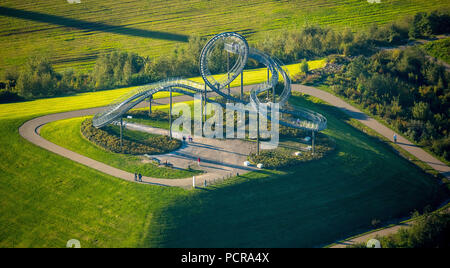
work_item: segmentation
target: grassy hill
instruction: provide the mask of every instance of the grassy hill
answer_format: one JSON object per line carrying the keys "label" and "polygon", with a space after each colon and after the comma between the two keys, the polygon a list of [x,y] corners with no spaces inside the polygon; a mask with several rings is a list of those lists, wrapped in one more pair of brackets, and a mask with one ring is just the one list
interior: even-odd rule
{"label": "grassy hill", "polygon": [[354,29],[362,29],[375,22],[381,24],[396,20],[400,17],[422,11],[450,9],[450,2],[443,0],[383,0],[381,4],[371,4],[364,0],[322,0],[310,1],[306,0],[276,1],[259,0],[249,1],[227,0],[193,0],[189,1],[179,0],[154,0],[150,1],[138,0],[123,1],[119,0],[82,0],[80,4],[71,4],[63,0],[5,0],[0,3],[0,71],[6,67],[22,64],[30,55],[43,54],[51,58],[59,69],[72,67],[79,70],[85,70],[90,68],[98,55],[117,48],[138,53],[145,56],[159,56],[187,40],[187,36],[193,34],[210,35],[225,31],[237,31],[246,35],[251,41],[257,39],[260,33],[278,29],[294,28],[308,24],[328,25],[337,28],[350,27]]}
{"label": "grassy hill", "polygon": [[[317,246],[330,243],[371,227],[371,220],[386,220],[397,217],[408,216],[411,211],[432,203],[439,197],[438,182],[408,161],[400,157],[387,145],[357,130],[345,122],[346,118],[338,109],[298,97],[293,97],[293,104],[305,106],[322,113],[327,117],[329,124],[326,134],[335,139],[337,147],[335,152],[321,161],[311,162],[294,169],[282,171],[266,171],[251,173],[224,185],[213,186],[213,191],[188,191],[181,189],[136,184],[111,177],[66,159],[33,145],[19,136],[18,129],[24,122],[38,115],[93,106],[96,102],[84,103],[85,95],[59,98],[60,106],[52,105],[56,99],[43,99],[30,102],[0,105],[0,156],[0,247],[64,247],[68,239],[79,239],[84,247],[183,246],[274,246]],[[89,95],[92,100],[97,95]]]}

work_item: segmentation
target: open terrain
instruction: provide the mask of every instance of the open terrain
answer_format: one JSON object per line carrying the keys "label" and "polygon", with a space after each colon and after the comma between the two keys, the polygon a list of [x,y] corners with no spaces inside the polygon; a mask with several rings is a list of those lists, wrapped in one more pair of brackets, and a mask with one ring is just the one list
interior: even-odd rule
{"label": "open terrain", "polygon": [[[406,160],[400,157],[387,145],[357,130],[345,122],[346,116],[333,107],[298,97],[292,99],[294,105],[302,105],[322,113],[328,118],[329,126],[325,133],[336,141],[337,149],[333,154],[322,160],[308,163],[287,171],[269,171],[253,172],[205,190],[188,191],[180,189],[136,184],[108,176],[41,149],[22,139],[18,133],[19,125],[35,116],[48,113],[44,100],[39,101],[42,107],[22,114],[2,115],[0,121],[2,125],[1,152],[3,160],[0,164],[2,214],[0,218],[1,232],[1,246],[63,246],[68,239],[77,238],[86,246],[176,246],[321,246],[371,228],[371,221],[375,219],[383,221],[408,215],[413,210],[435,202],[440,195],[437,181]],[[15,104],[16,109],[33,102]],[[9,105],[0,105],[0,111],[5,107],[14,108]],[[70,109],[74,107],[66,106],[58,109]],[[379,177],[379,170],[383,170],[383,176]]]}
{"label": "open terrain", "polygon": [[175,0],[171,1],[159,0],[155,1],[133,0],[129,1],[113,0],[82,0],[80,4],[70,4],[64,0],[5,0],[0,3],[0,42],[2,46],[0,53],[0,69],[21,64],[31,55],[47,55],[55,64],[58,69],[73,68],[84,71],[90,69],[98,55],[117,49],[138,53],[144,56],[158,57],[187,41],[189,35],[196,34],[204,36],[211,35],[226,31],[236,31],[245,35],[252,42],[259,40],[264,33],[273,30],[299,27],[316,24],[339,28],[349,27],[354,30],[367,28],[372,23],[384,24],[421,11],[450,9],[450,2],[443,0],[382,0],[380,4],[372,4],[365,0],[318,0],[314,1],[304,0],[270,0],[243,1],[231,0],[195,0],[191,1]]}

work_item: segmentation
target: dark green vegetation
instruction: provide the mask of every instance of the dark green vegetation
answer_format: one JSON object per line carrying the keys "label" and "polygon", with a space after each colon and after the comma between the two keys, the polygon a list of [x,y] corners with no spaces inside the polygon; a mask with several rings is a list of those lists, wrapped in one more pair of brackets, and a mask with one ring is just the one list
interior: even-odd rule
{"label": "dark green vegetation", "polygon": [[430,42],[424,45],[424,49],[426,50],[428,54],[449,64],[450,64],[450,38],[446,38],[446,39]]}
{"label": "dark green vegetation", "polygon": [[382,238],[380,242],[384,248],[450,248],[450,214],[446,213],[433,213],[431,214],[426,214],[417,219],[417,220],[410,229],[401,229],[398,233]]}
{"label": "dark green vegetation", "polygon": [[446,160],[450,160],[450,139],[449,135],[450,123],[450,91],[449,87],[450,75],[443,67],[428,59],[419,48],[410,48],[405,50],[382,51],[369,58],[361,56],[343,64],[341,69],[336,73],[324,75],[328,78],[326,82],[336,94],[343,96],[361,105],[371,114],[384,120],[395,129],[420,145],[425,147]]}
{"label": "dark green vegetation", "polygon": [[[178,198],[176,202],[158,212],[155,216],[154,228],[149,236],[155,238],[159,246],[174,247],[296,247],[319,246],[371,228],[373,219],[383,222],[390,219],[406,216],[416,209],[420,209],[426,204],[435,204],[444,194],[437,181],[419,170],[416,166],[401,158],[387,145],[367,136],[344,122],[347,118],[338,109],[322,104],[313,104],[300,97],[293,97],[292,104],[309,107],[328,117],[329,127],[324,133],[336,141],[336,150],[322,160],[303,163],[297,167],[283,171],[264,171],[244,175],[239,178],[221,185],[208,188],[214,191],[200,191],[195,195]],[[164,233],[164,238],[158,237],[158,233]]]}
{"label": "dark green vegetation", "polygon": [[[426,213],[420,216],[414,214],[415,221],[410,228],[402,228],[396,233],[386,236],[377,238],[381,243],[382,248],[450,248],[450,214],[444,212],[439,212],[437,213]],[[366,246],[364,243],[348,246],[354,248],[365,248]]]}
{"label": "dark green vegetation", "polygon": [[85,138],[86,138],[97,145],[109,151],[116,153],[120,153],[136,155],[140,155],[147,154],[151,155],[158,154],[164,154],[178,149],[181,145],[181,141],[165,136],[156,135],[124,129],[123,134],[123,144],[121,148],[120,133],[120,126],[107,126],[101,129],[95,128],[92,124],[92,119],[86,119],[81,125],[81,131]]}
{"label": "dark green vegetation", "polygon": [[[41,135],[54,143],[83,155],[112,166],[132,173],[140,173],[145,176],[157,178],[185,178],[201,173],[194,170],[185,170],[162,167],[158,167],[157,164],[142,156],[128,155],[120,153],[115,153],[96,145],[85,138],[80,130],[82,124],[87,122],[85,118],[74,118],[71,119],[53,122],[44,126],[41,131]],[[124,133],[125,140],[130,140],[131,143],[137,140],[141,144],[146,140],[152,140],[156,138],[158,142],[162,139],[167,139],[169,138],[155,136],[140,132],[125,130]],[[112,148],[120,151],[118,144],[117,146],[118,139],[117,135],[118,127],[111,126],[106,130],[101,132],[107,132],[108,139],[114,140],[115,146],[109,144]],[[149,144],[154,144],[151,142],[145,146],[140,146],[147,148]],[[152,148],[148,149],[152,151],[156,150]],[[163,150],[167,150],[166,145]]]}

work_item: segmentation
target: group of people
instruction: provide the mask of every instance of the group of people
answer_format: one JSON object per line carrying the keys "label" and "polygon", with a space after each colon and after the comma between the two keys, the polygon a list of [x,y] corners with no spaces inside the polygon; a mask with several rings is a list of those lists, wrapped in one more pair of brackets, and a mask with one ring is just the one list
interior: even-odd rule
{"label": "group of people", "polygon": [[187,138],[188,140],[188,142],[191,143],[193,142],[193,138],[189,135],[186,139],[186,136],[183,136],[182,139],[185,144],[186,140]]}
{"label": "group of people", "polygon": [[134,177],[135,181],[143,182],[142,181],[142,174],[138,173],[140,174],[137,173],[134,173]]}

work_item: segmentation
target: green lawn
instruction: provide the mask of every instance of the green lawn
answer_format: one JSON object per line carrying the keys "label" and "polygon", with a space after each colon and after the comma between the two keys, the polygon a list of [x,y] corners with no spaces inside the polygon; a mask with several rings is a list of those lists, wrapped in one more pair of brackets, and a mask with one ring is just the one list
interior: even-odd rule
{"label": "green lawn", "polygon": [[[48,140],[63,147],[98,161],[123,170],[133,173],[137,172],[145,176],[157,178],[171,178],[171,179],[192,177],[194,175],[199,174],[199,172],[158,167],[152,164],[142,162],[143,158],[139,156],[125,155],[106,151],[88,140],[84,138],[80,130],[81,124],[87,117],[82,117],[52,122],[41,128],[41,135]],[[144,139],[150,135],[142,132],[132,131],[124,129],[124,137],[132,137],[139,140]]]}
{"label": "green lawn", "polygon": [[[311,108],[322,113],[328,118],[329,126],[325,133],[336,140],[337,150],[322,160],[305,163],[294,170],[250,173],[223,185],[210,187],[214,191],[201,191],[197,194],[177,198],[178,202],[174,202],[156,213],[150,237],[156,237],[157,246],[172,247],[302,247],[319,246],[371,228],[371,221],[375,219],[384,221],[395,218],[407,216],[414,210],[435,202],[442,193],[436,180],[424,173],[411,163],[400,157],[387,145],[363,133],[346,123],[346,117],[338,109],[322,104],[314,104],[299,97],[293,97],[293,103]],[[158,232],[164,234],[164,239],[158,236]]]}
{"label": "green lawn", "polygon": [[[39,114],[47,114],[45,100],[41,100],[41,107],[33,111],[26,109],[21,117],[18,112],[10,116],[3,112],[5,108],[12,109],[11,105],[0,105],[1,122],[0,151],[2,157],[0,164],[0,247],[40,247],[45,246],[64,247],[67,240],[74,238],[80,240],[83,246],[107,247],[134,246],[157,247],[170,246],[316,246],[329,243],[370,227],[370,221],[375,218],[382,220],[393,217],[408,216],[409,212],[432,202],[437,195],[437,182],[410,163],[399,157],[386,145],[356,130],[343,121],[343,116],[338,110],[322,104],[313,104],[295,97],[296,102],[323,113],[328,117],[330,127],[325,133],[336,140],[336,152],[320,161],[307,163],[295,170],[251,173],[239,179],[222,186],[212,187],[213,191],[198,190],[194,191],[137,184],[110,177],[34,146],[19,136],[18,129],[22,123]],[[60,106],[60,110],[70,110],[79,106]],[[29,103],[18,103],[14,108],[19,109]]]}
{"label": "green lawn", "polygon": [[101,173],[49,152],[29,143],[19,136],[18,131],[19,126],[31,118],[27,116],[19,119],[0,119],[1,128],[0,149],[0,247],[64,247],[68,239],[79,239],[84,247],[132,247],[147,241],[148,229],[152,227],[154,212],[160,208],[168,205],[175,196],[183,196],[191,193],[178,188],[155,187],[127,182]]}
{"label": "green lawn", "polygon": [[[93,0],[83,1],[79,4],[70,4],[63,0],[3,0],[0,6],[14,9],[0,12],[0,42],[2,46],[0,53],[0,69],[10,66],[21,66],[30,55],[48,55],[59,69],[73,68],[77,70],[86,71],[91,68],[97,56],[115,49],[120,49],[138,53],[144,56],[158,57],[168,52],[187,39],[182,35],[197,34],[207,36],[226,31],[237,31],[244,34],[252,42],[259,40],[261,35],[274,30],[298,28],[307,24],[312,25],[318,24],[339,29],[347,27],[357,30],[366,28],[373,23],[383,24],[420,11],[443,10],[450,8],[450,2],[443,0],[383,0],[381,4],[371,4],[364,0],[297,0],[293,1],[265,0],[242,1],[228,0],[192,0],[188,1],[178,0],[154,0],[150,1],[138,0]],[[17,17],[21,11],[34,12],[28,14],[27,19]],[[79,24],[87,24],[87,29],[76,29]],[[104,25],[89,24],[93,22],[100,22]]]}
{"label": "green lawn", "polygon": [[[84,246],[112,247],[118,246],[315,246],[330,243],[369,228],[373,219],[386,220],[394,217],[407,216],[412,210],[434,202],[437,195],[437,182],[412,164],[400,157],[388,146],[350,126],[340,111],[326,105],[309,102],[295,96],[295,104],[300,104],[322,113],[328,118],[329,126],[325,133],[336,140],[337,150],[321,161],[306,163],[295,170],[251,173],[242,178],[218,187],[213,191],[186,191],[181,189],[139,185],[110,177],[34,146],[19,136],[18,129],[23,122],[41,115],[106,105],[130,89],[120,89],[108,91],[87,93],[68,97],[43,99],[26,102],[0,105],[0,154],[3,158],[0,162],[0,247],[35,247],[44,246],[63,247],[66,241],[72,238],[79,239]],[[62,145],[77,151],[79,146],[92,157],[114,162],[125,169],[131,165],[117,156],[113,157],[84,140],[79,133],[79,124],[82,119],[72,119],[64,121],[55,122],[43,128],[43,135],[55,136]],[[265,69],[245,74],[246,84],[264,79]],[[53,128],[46,135],[47,127]],[[168,93],[161,93],[159,97],[164,97]]]}

